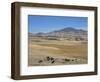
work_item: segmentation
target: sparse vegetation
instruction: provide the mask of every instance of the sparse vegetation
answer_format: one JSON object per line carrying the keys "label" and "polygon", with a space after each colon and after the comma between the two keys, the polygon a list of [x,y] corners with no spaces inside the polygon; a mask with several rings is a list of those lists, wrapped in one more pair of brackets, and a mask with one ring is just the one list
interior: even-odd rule
{"label": "sparse vegetation", "polygon": [[40,60],[37,62],[41,63],[44,61]]}
{"label": "sparse vegetation", "polygon": [[[57,31],[50,33],[39,33],[36,35],[33,36],[33,38],[31,33],[31,37],[29,36],[30,37],[29,40],[29,54],[28,59],[29,57],[28,65],[31,66],[44,66],[55,65],[59,65],[76,64],[86,64],[87,62],[87,48],[88,48],[87,44],[87,40],[86,36],[87,37],[86,33],[88,32],[85,31],[75,30],[75,33],[71,31],[72,32],[65,32],[65,30],[68,31],[65,29],[61,31]],[[74,32],[74,29],[73,30]]]}
{"label": "sparse vegetation", "polygon": [[63,59],[67,62],[69,62],[71,60],[69,59]]}

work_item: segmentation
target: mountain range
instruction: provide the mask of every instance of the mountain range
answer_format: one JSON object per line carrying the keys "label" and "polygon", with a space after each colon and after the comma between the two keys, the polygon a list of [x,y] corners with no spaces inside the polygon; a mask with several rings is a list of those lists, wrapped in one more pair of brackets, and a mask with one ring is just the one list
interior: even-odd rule
{"label": "mountain range", "polygon": [[58,38],[56,39],[60,38],[61,39],[74,40],[87,40],[87,31],[82,29],[78,29],[71,27],[66,27],[64,28],[59,30],[51,31],[53,32],[43,33],[42,32],[36,33],[29,33],[29,37],[46,37],[50,39]]}

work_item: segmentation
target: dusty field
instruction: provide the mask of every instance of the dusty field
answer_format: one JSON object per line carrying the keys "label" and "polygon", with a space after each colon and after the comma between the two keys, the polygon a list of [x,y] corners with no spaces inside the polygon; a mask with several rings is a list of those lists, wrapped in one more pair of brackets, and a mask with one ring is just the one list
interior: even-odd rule
{"label": "dusty field", "polygon": [[68,40],[64,41],[48,40],[43,40],[39,41],[29,41],[29,45],[28,48],[29,46],[28,56],[29,54],[28,59],[28,65],[31,66],[42,66],[57,65],[65,65],[69,64],[67,65],[74,64],[86,64],[87,62],[87,42],[77,41],[66,41]]}

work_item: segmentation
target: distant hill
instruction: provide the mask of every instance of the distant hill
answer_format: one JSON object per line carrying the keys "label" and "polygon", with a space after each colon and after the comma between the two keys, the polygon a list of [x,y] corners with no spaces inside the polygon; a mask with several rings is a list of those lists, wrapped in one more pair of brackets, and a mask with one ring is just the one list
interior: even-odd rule
{"label": "distant hill", "polygon": [[73,27],[67,27],[65,28],[57,31],[62,32],[77,32],[81,31],[82,32],[87,32],[85,30],[72,28]]}
{"label": "distant hill", "polygon": [[50,39],[54,39],[55,38],[59,39],[72,40],[87,40],[87,31],[82,29],[76,29],[71,27],[67,27],[59,30],[57,30],[50,32],[46,33],[42,33],[30,34],[29,32],[29,38],[31,36],[42,37],[46,37]]}

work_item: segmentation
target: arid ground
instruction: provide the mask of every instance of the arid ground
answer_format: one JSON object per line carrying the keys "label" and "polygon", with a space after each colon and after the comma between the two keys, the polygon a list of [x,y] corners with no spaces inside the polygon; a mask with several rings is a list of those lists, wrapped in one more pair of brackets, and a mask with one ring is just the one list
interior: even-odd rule
{"label": "arid ground", "polygon": [[29,46],[28,50],[29,48],[28,55],[28,66],[46,66],[59,65],[63,65],[78,64],[86,64],[87,62],[87,42],[85,41],[76,41],[60,40],[61,41],[55,40],[51,40],[37,39],[39,40],[35,39],[31,39],[31,41],[29,38],[29,43],[28,48]]}

